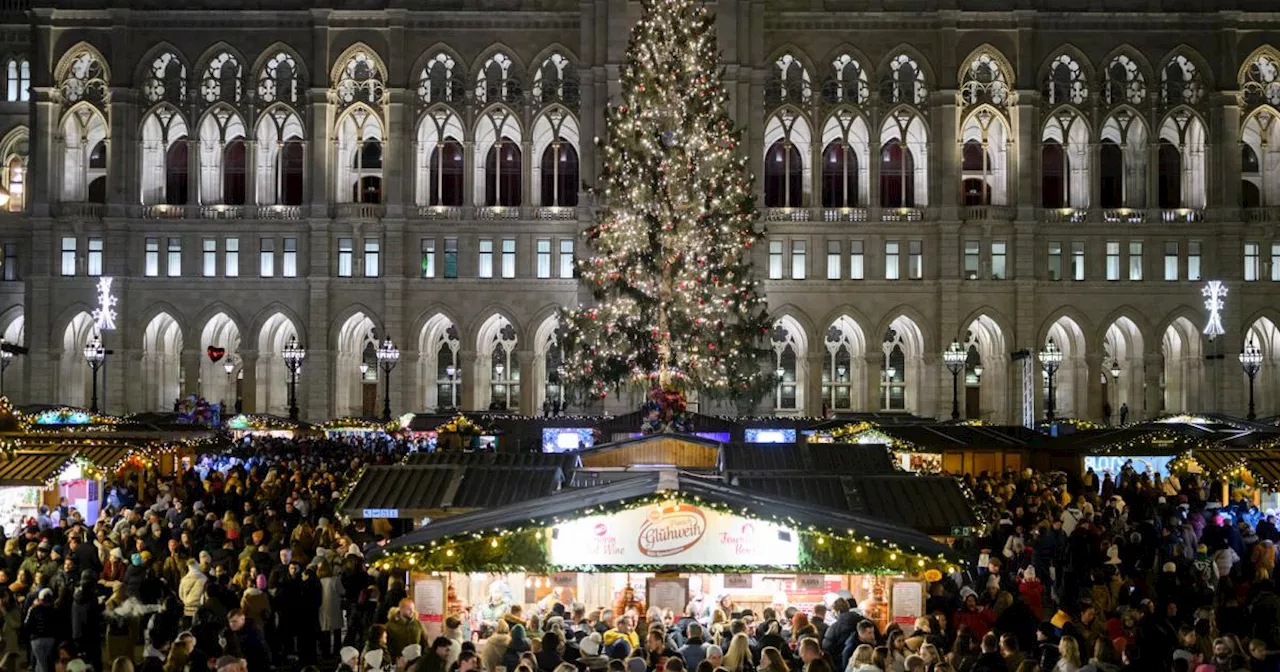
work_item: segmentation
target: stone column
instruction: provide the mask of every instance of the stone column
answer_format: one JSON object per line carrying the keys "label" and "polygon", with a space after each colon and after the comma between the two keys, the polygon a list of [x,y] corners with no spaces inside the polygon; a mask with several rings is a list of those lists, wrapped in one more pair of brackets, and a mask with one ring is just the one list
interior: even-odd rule
{"label": "stone column", "polygon": [[[1086,419],[1095,420],[1101,417],[1103,398],[1101,381],[1103,353],[1099,352],[1090,352],[1085,355],[1086,382],[1087,400],[1084,408],[1075,408],[1075,416],[1080,419]],[[1079,400],[1078,390],[1073,390]],[[1118,404],[1114,412],[1118,413]],[[1077,380],[1074,384],[1079,385]]]}
{"label": "stone column", "polygon": [[183,383],[180,388],[180,394],[185,395],[193,393],[200,394],[200,366],[203,353],[199,347],[184,347],[180,354],[180,364],[183,374]]}
{"label": "stone column", "polygon": [[311,204],[312,216],[327,217],[333,178],[329,169],[333,162],[336,150],[331,139],[331,131],[334,120],[334,105],[328,101],[329,88],[312,88],[308,93],[309,103],[308,128],[309,138],[306,149],[306,160],[310,167],[305,186],[306,196],[305,200]]}
{"label": "stone column", "polygon": [[1101,163],[1100,158],[1101,142],[1090,142],[1089,147],[1089,172],[1088,176],[1089,194],[1089,219],[1093,221],[1102,221],[1101,210],[1102,206],[1101,193]]}
{"label": "stone column", "polygon": [[1162,397],[1160,385],[1160,378],[1164,368],[1165,360],[1163,353],[1156,353],[1144,355],[1145,367],[1143,373],[1145,385],[1145,402],[1142,417],[1146,419],[1154,418],[1161,414],[1161,405]]}
{"label": "stone column", "polygon": [[519,402],[521,415],[535,417],[540,414],[540,410],[537,406],[542,395],[539,392],[539,388],[545,381],[536,380],[537,360],[536,353],[532,350],[517,350],[520,364],[520,387]]}
{"label": "stone column", "polygon": [[108,107],[109,117],[107,192],[108,215],[117,217],[126,215],[126,207],[138,203],[140,191],[140,173],[137,159],[140,146],[136,130],[138,126],[138,91],[132,88],[111,87],[111,102]]}
{"label": "stone column", "polygon": [[461,381],[461,389],[459,395],[459,410],[472,410],[484,408],[480,406],[480,400],[484,398],[477,388],[480,381],[476,370],[477,354],[474,350],[459,350],[458,355],[458,365],[462,372]]}
{"label": "stone column", "polygon": [[822,393],[822,382],[825,347],[819,344],[820,351],[808,353],[801,364],[805,367],[805,376],[804,402],[802,412],[808,417],[821,417],[824,400]]}
{"label": "stone column", "polygon": [[[239,350],[241,361],[240,370],[238,374],[238,382],[242,409],[246,413],[259,412],[257,408],[257,378],[258,350]],[[234,405],[234,400],[230,401]]]}
{"label": "stone column", "polygon": [[875,344],[877,352],[868,352],[865,356],[866,364],[865,368],[866,402],[866,411],[875,412],[882,408],[884,396],[881,386],[881,381],[883,373],[884,354],[879,351],[879,343]]}
{"label": "stone column", "polygon": [[[1010,193],[1011,198],[1009,202],[1016,205],[1018,209],[1017,220],[1034,221],[1036,212],[1042,203],[1041,188],[1040,145],[1038,133],[1040,126],[1037,112],[1040,96],[1038,91],[1024,90],[1018,92],[1018,103],[1012,112],[1014,116],[1016,132],[1016,152],[1009,152],[1010,158],[1016,158],[1016,175],[1008,165],[1005,169],[1016,176],[1013,182],[1014,189]],[[1069,183],[1070,177],[1069,173],[1063,177]]]}
{"label": "stone column", "polygon": [[[936,153],[936,160],[931,161],[931,170],[929,174],[930,190],[930,205],[937,206],[941,221],[956,221],[959,216],[960,193],[959,189],[960,175],[958,132],[955,121],[959,112],[956,103],[957,92],[953,90],[946,90],[935,93],[934,121],[933,125],[936,141],[930,144],[931,151]],[[937,201],[932,198],[936,193]]]}
{"label": "stone column", "polygon": [[32,94],[34,115],[29,136],[29,166],[41,168],[27,172],[27,197],[32,217],[46,217],[50,215],[51,204],[61,200],[61,176],[63,161],[62,150],[62,130],[58,125],[60,106],[52,100],[53,87],[33,87]]}
{"label": "stone column", "polygon": [[198,138],[189,135],[186,141],[187,145],[188,171],[187,196],[186,203],[191,210],[201,202],[201,177],[200,150],[201,146]]}
{"label": "stone column", "polygon": [[392,88],[387,91],[388,104],[386,106],[387,132],[383,144],[384,151],[383,164],[383,194],[387,217],[403,217],[406,200],[405,195],[405,188],[412,184],[410,176],[405,174],[405,141],[413,135],[409,132],[408,106],[409,92],[402,88]]}
{"label": "stone column", "polygon": [[[1220,94],[1216,104],[1211,107],[1208,133],[1210,137],[1207,143],[1206,174],[1206,207],[1219,209],[1224,213],[1234,211],[1239,202],[1242,166],[1239,147],[1240,109],[1238,100],[1232,92]],[[1216,217],[1214,221],[1222,221]]]}
{"label": "stone column", "polygon": [[257,159],[258,155],[257,142],[250,137],[245,139],[246,164],[246,183],[244,205],[244,218],[253,218],[257,216],[258,190],[258,164]]}

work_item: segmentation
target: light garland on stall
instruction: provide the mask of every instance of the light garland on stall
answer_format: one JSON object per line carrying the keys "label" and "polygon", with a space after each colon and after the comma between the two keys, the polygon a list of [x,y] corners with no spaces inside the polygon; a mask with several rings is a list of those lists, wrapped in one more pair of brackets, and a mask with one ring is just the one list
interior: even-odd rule
{"label": "light garland on stall", "polygon": [[[885,539],[876,540],[853,529],[834,529],[802,524],[787,516],[760,517],[751,507],[733,507],[697,497],[687,497],[671,492],[660,493],[614,503],[587,507],[569,515],[529,520],[515,527],[469,532],[399,549],[373,561],[373,566],[381,570],[488,572],[534,571],[544,573],[563,571],[656,571],[671,569],[670,565],[551,565],[547,557],[547,537],[550,528],[585,516],[608,515],[636,508],[685,502],[722,513],[773,523],[794,530],[800,537],[800,564],[793,566],[748,568],[819,573],[901,573],[918,574],[931,569],[953,573],[959,563],[943,555],[931,556],[919,553],[913,546],[904,548]],[[733,573],[749,569],[739,565],[698,565],[682,567],[689,571]]]}

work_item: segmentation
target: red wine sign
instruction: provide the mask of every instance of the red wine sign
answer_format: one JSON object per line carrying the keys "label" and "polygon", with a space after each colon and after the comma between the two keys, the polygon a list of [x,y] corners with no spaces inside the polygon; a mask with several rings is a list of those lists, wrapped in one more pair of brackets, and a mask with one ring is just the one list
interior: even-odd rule
{"label": "red wine sign", "polygon": [[605,516],[589,516],[553,527],[548,537],[548,559],[554,565],[665,565],[676,566],[699,565],[790,566],[799,563],[799,540],[796,532],[773,524],[715,511],[692,504],[674,501],[660,506],[640,507]]}

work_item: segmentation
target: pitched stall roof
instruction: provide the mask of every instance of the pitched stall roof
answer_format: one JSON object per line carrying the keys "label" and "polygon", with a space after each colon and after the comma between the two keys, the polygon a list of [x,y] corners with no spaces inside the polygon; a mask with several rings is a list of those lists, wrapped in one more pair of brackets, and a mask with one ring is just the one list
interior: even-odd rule
{"label": "pitched stall roof", "polygon": [[791,473],[868,475],[894,473],[895,469],[888,451],[883,446],[875,445],[840,444],[808,444],[786,445],[758,444],[730,444],[721,449],[720,469],[727,475],[768,474]]}
{"label": "pitched stall roof", "polygon": [[48,479],[61,472],[72,459],[72,453],[65,451],[17,451],[9,457],[0,460],[0,486],[43,486]]}
{"label": "pitched stall roof", "polygon": [[403,464],[368,467],[343,504],[344,511],[357,516],[366,509],[396,509],[401,517],[412,518],[511,505],[554,492],[567,480],[562,464],[576,462],[576,456],[525,454],[478,453],[426,453],[413,456]]}
{"label": "pitched stall roof", "polygon": [[384,548],[373,551],[378,554],[454,536],[527,524],[534,520],[541,524],[585,514],[587,509],[667,492],[674,492],[723,504],[767,520],[775,516],[792,518],[800,525],[855,529],[858,534],[889,541],[903,548],[929,555],[958,556],[950,548],[913,529],[833,508],[801,502],[729,486],[712,477],[654,471],[640,476],[589,489],[564,491],[524,502],[520,505],[482,510],[430,522],[420,529],[395,539]]}

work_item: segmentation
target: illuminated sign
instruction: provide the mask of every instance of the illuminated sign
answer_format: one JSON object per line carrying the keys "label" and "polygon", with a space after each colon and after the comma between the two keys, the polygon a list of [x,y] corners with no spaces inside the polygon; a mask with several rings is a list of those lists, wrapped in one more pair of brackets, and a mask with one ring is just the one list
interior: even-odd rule
{"label": "illuminated sign", "polygon": [[1226,333],[1221,320],[1221,314],[1225,307],[1225,301],[1228,291],[1222,281],[1214,280],[1208,282],[1201,292],[1205,299],[1205,307],[1209,312],[1208,321],[1203,332],[1211,340]]}
{"label": "illuminated sign", "polygon": [[91,419],[89,413],[82,411],[66,409],[55,409],[40,412],[36,417],[34,423],[40,425],[85,425],[89,424]]}
{"label": "illuminated sign", "polygon": [[111,294],[113,278],[109,277],[100,277],[97,285],[98,301],[98,307],[93,310],[91,316],[98,331],[116,330],[115,321],[117,314],[115,310],[118,299]]}
{"label": "illuminated sign", "polygon": [[660,505],[639,507],[607,515],[588,516],[555,526],[547,541],[549,564],[570,566],[591,565],[648,565],[793,566],[799,564],[799,535],[794,531],[774,524],[725,513],[687,503],[672,501]]}
{"label": "illuminated sign", "polygon": [[386,519],[395,519],[400,517],[398,509],[363,509],[361,517],[367,519],[385,518]]}

